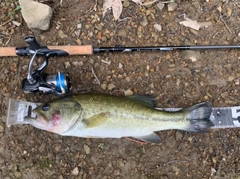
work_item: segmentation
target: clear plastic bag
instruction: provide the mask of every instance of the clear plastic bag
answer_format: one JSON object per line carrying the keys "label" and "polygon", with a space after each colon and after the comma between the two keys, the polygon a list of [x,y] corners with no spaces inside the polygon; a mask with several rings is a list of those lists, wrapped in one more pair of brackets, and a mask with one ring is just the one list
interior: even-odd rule
{"label": "clear plastic bag", "polygon": [[35,118],[36,116],[33,112],[32,114],[32,109],[33,109],[40,105],[42,103],[36,103],[20,100],[18,100],[10,98],[8,102],[8,110],[7,115],[6,124],[9,128],[11,125],[22,124],[28,124],[28,122],[24,121],[24,117],[27,116],[29,116]]}

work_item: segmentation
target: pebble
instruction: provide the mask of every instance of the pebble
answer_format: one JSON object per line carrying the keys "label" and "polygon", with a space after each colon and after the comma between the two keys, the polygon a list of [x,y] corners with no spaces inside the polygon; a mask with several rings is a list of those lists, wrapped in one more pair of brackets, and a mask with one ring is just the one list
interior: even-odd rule
{"label": "pebble", "polygon": [[66,69],[69,69],[67,68],[71,67],[70,62],[69,63],[68,61],[64,63]]}
{"label": "pebble", "polygon": [[76,41],[78,45],[82,45],[82,43],[80,39],[77,39]]}
{"label": "pebble", "polygon": [[120,175],[120,170],[119,169],[115,169],[114,172],[115,177],[116,176]]}
{"label": "pebble", "polygon": [[123,5],[126,9],[130,4],[129,0],[124,0]]}
{"label": "pebble", "polygon": [[116,87],[114,84],[110,83],[108,86],[108,90],[111,90]]}
{"label": "pebble", "polygon": [[105,84],[101,84],[101,88],[102,90],[106,90],[107,89],[107,85]]}
{"label": "pebble", "polygon": [[94,64],[94,59],[92,58],[90,58],[89,63]]}
{"label": "pebble", "polygon": [[233,76],[229,76],[228,79],[228,81],[233,81],[234,79],[234,77]]}
{"label": "pebble", "polygon": [[77,176],[79,173],[79,171],[78,167],[76,167],[72,170],[71,174],[72,172],[72,175]]}
{"label": "pebble", "polygon": [[154,88],[154,84],[152,82],[149,86],[150,88]]}
{"label": "pebble", "polygon": [[130,89],[126,90],[125,89],[124,94],[125,96],[129,96],[133,95],[133,91]]}
{"label": "pebble", "polygon": [[125,28],[118,31],[118,36],[125,37],[126,38],[128,34],[128,30]]}
{"label": "pebble", "polygon": [[154,29],[159,32],[162,31],[162,28],[160,24],[154,24]]}
{"label": "pebble", "polygon": [[162,2],[160,2],[155,5],[156,9],[161,11],[164,7],[166,5]]}
{"label": "pebble", "polygon": [[22,70],[26,71],[28,69],[28,65],[23,65],[22,68]]}
{"label": "pebble", "polygon": [[144,18],[144,20],[139,23],[144,27],[148,25],[148,22],[146,18]]}
{"label": "pebble", "polygon": [[78,24],[77,25],[77,29],[81,29],[82,28],[82,24],[80,23]]}
{"label": "pebble", "polygon": [[121,63],[119,63],[119,68],[123,68],[123,64]]}
{"label": "pebble", "polygon": [[177,9],[178,5],[178,4],[174,2],[170,2],[168,5],[168,10],[169,12],[174,11]]}
{"label": "pebble", "polygon": [[62,38],[66,38],[69,37],[65,34],[64,33],[62,30],[59,30],[58,33],[59,37]]}
{"label": "pebble", "polygon": [[90,150],[91,150],[89,146],[84,144],[84,149],[86,153],[86,154],[90,154]]}
{"label": "pebble", "polygon": [[176,133],[176,137],[175,137],[177,141],[182,139],[183,136],[181,132],[177,131]]}
{"label": "pebble", "polygon": [[12,23],[18,27],[22,24],[21,23],[16,21],[12,21]]}
{"label": "pebble", "polygon": [[239,79],[236,79],[235,81],[235,85],[239,85],[240,83]]}

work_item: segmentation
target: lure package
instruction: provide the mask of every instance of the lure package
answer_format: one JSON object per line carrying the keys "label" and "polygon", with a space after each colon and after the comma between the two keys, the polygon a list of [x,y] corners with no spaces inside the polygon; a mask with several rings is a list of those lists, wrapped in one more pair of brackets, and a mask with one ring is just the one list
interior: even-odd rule
{"label": "lure package", "polygon": [[24,118],[27,116],[32,117],[36,117],[36,116],[33,112],[32,114],[32,109],[33,109],[40,105],[42,103],[36,103],[20,100],[18,100],[10,98],[8,102],[8,108],[7,115],[6,124],[9,128],[11,125],[20,124],[28,124],[28,122],[24,121]]}

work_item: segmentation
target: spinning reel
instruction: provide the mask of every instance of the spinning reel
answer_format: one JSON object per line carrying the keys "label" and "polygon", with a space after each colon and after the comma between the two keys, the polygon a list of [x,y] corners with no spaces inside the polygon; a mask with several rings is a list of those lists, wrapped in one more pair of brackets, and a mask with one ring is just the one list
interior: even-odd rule
{"label": "spinning reel", "polygon": [[[62,95],[66,94],[71,91],[72,84],[68,74],[57,72],[59,73],[51,74],[43,73],[44,68],[48,65],[48,59],[52,56],[64,56],[69,54],[61,50],[50,50],[46,47],[41,47],[37,42],[34,36],[26,36],[25,38],[25,42],[29,44],[29,47],[25,47],[20,49],[16,49],[17,52],[25,56],[26,55],[28,56],[33,55],[28,67],[28,71],[27,78],[25,78],[22,82],[22,87],[23,91],[27,92],[37,92],[49,94],[53,94]],[[33,72],[32,73],[32,68],[34,60],[37,55],[45,56],[44,57],[44,62]]]}

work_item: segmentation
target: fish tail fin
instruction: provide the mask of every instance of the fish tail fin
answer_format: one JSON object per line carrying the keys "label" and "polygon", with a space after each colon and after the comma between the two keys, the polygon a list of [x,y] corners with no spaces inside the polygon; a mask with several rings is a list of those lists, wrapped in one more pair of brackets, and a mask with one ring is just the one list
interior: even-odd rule
{"label": "fish tail fin", "polygon": [[197,132],[207,132],[209,128],[210,128],[215,125],[210,121],[210,117],[212,112],[212,108],[211,103],[207,102],[202,102],[204,103],[197,104],[182,110],[185,112],[185,113],[190,123],[188,125],[186,129],[186,131]]}

